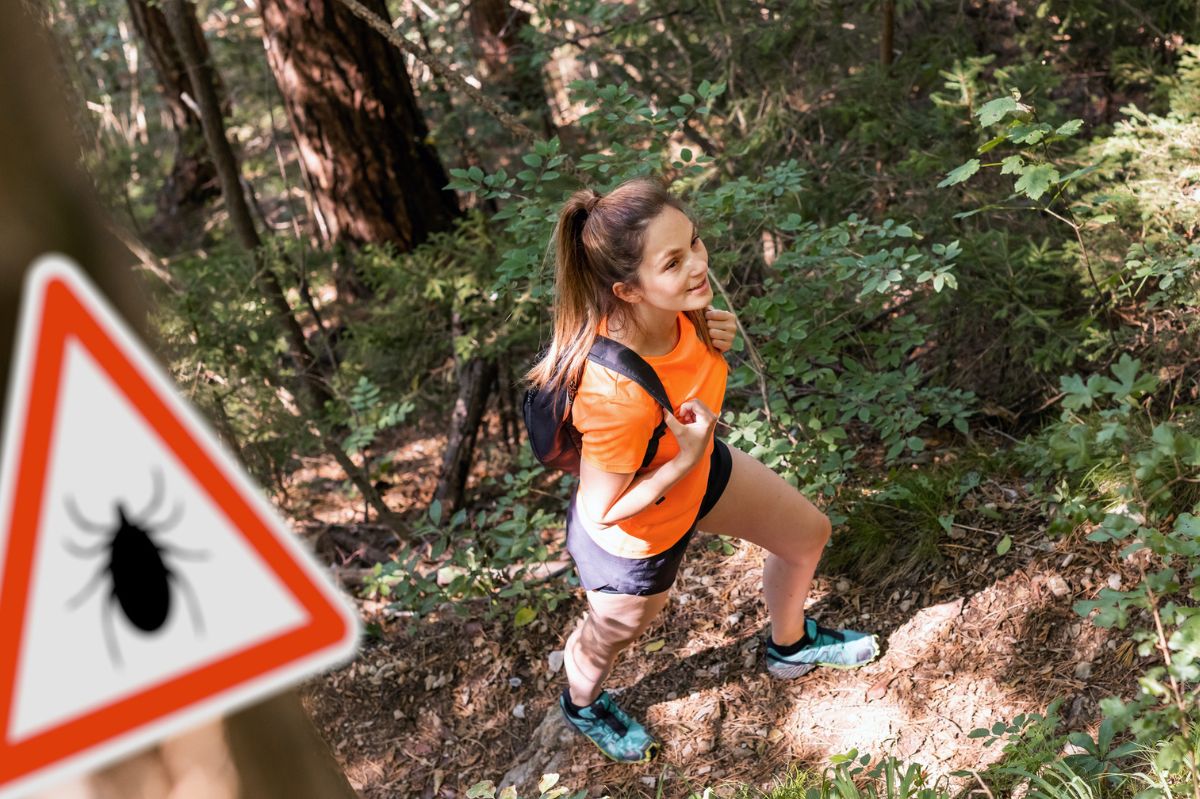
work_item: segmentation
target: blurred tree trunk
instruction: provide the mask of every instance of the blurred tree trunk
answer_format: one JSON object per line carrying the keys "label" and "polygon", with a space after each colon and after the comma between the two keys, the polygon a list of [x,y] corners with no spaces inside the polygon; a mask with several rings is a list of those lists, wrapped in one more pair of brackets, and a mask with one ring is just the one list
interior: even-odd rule
{"label": "blurred tree trunk", "polygon": [[[181,55],[172,37],[162,10],[157,3],[152,5],[146,0],[127,0],[134,28],[143,43],[159,79],[162,97],[168,108],[176,139],[174,158],[171,171],[157,195],[157,213],[150,227],[156,242],[169,250],[174,249],[186,238],[190,229],[196,228],[196,217],[208,201],[221,193],[215,167],[207,151],[196,101],[197,92],[193,89]],[[193,12],[186,15],[190,37],[204,61],[209,60],[209,52],[200,27]],[[226,97],[218,78],[214,77],[219,97]],[[222,114],[229,114],[228,102],[222,101]]]}
{"label": "blurred tree trunk", "polygon": [[895,5],[895,0],[883,0],[882,7],[882,20],[880,42],[880,65],[886,69],[893,63],[894,53]]}
{"label": "blurred tree trunk", "polygon": [[477,48],[497,86],[506,94],[512,106],[509,110],[515,113],[534,111],[539,115],[546,138],[552,138],[557,132],[549,106],[540,69],[531,62],[528,53],[528,46],[520,40],[520,31],[529,24],[531,17],[526,11],[513,7],[508,0],[472,0],[469,9],[469,22]]}
{"label": "blurred tree trunk", "polygon": [[[460,213],[455,194],[442,188],[450,181],[435,150],[428,141],[428,130],[413,93],[406,67],[400,53],[336,0],[262,0],[261,9],[269,63],[277,81],[310,182],[310,187],[333,241],[351,245],[391,243],[404,253],[424,242],[431,233],[449,229]],[[348,260],[339,266],[339,290],[360,297],[365,291]],[[389,20],[384,0],[368,0],[369,11]]]}
{"label": "blurred tree trunk", "polygon": [[[112,234],[87,179],[78,169],[78,143],[72,138],[68,115],[55,75],[45,31],[36,23],[30,4],[6,3],[0,6],[0,73],[8,77],[0,85],[0,163],[0,341],[0,379],[6,387],[22,278],[29,263],[44,252],[61,252],[76,260],[134,329],[142,328],[145,320],[144,295],[130,271],[135,259]],[[353,799],[355,795],[294,693],[285,693],[228,717],[220,727],[224,741],[231,745],[236,774],[232,775],[244,797],[287,797],[291,799]],[[208,737],[183,734],[88,778],[73,796],[107,796],[115,776],[144,785],[161,771],[166,754],[195,768],[228,763]],[[230,774],[207,774],[212,783],[227,784]],[[154,795],[132,789],[116,794],[122,796]]]}

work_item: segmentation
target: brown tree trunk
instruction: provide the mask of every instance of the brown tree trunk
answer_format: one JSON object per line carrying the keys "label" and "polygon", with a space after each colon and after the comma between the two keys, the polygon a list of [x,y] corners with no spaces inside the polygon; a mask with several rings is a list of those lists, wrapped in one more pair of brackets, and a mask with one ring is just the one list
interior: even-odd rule
{"label": "brown tree trunk", "polygon": [[[460,212],[455,194],[444,189],[449,179],[428,137],[428,130],[414,96],[402,55],[336,0],[263,0],[261,7],[269,63],[277,81],[310,182],[313,195],[328,226],[331,240],[351,245],[389,242],[406,252],[423,242],[431,233],[448,229]],[[384,0],[368,0],[368,10],[389,19]],[[343,283],[355,288],[352,274]]]}
{"label": "brown tree trunk", "polygon": [[512,6],[508,0],[472,0],[469,9],[469,22],[477,48],[488,69],[488,75],[495,78],[494,82],[509,98],[512,112],[533,111],[539,114],[547,140],[558,133],[549,107],[540,69],[532,64],[527,52],[528,48],[520,39],[520,32],[532,20],[528,13]]}
{"label": "brown tree trunk", "polygon": [[[296,366],[308,402],[307,413],[318,418],[333,397],[274,271],[261,260],[261,242],[241,186],[239,166],[226,134],[210,62],[200,60],[200,53],[189,36],[188,18],[193,15],[185,0],[162,0],[169,27],[182,56],[194,89],[206,140],[217,171],[223,197],[238,241],[254,259],[256,280],[262,293],[272,305],[291,347],[290,355]],[[394,516],[370,483],[340,446],[329,436],[322,434],[321,439],[326,448],[338,461],[382,518],[390,519]]]}
{"label": "brown tree trunk", "polygon": [[[0,380],[5,386],[22,277],[27,266],[38,255],[49,251],[64,253],[77,260],[134,329],[144,326],[144,296],[129,266],[137,260],[112,236],[87,180],[78,170],[78,143],[72,140],[69,120],[53,70],[44,33],[21,2],[0,4],[0,73],[8,77],[0,85],[0,175],[0,322]],[[230,745],[242,796],[306,799],[353,799],[354,793],[294,694],[287,693],[235,714],[217,728],[216,745]],[[77,796],[93,796],[120,774],[130,786],[121,796],[161,795],[138,790],[131,786],[147,784],[167,751],[193,766],[212,760],[213,738],[188,733],[163,742],[90,778]],[[228,774],[212,774],[213,779],[228,780]]]}
{"label": "brown tree trunk", "polygon": [[[196,96],[179,50],[176,46],[161,8],[144,0],[127,0],[134,28],[144,45],[161,85],[160,95],[168,108],[176,139],[176,146],[171,171],[156,198],[157,212],[150,228],[159,244],[169,249],[177,247],[186,237],[192,222],[207,201],[221,194],[215,167],[206,149],[202,125],[196,106]],[[190,13],[187,17],[189,36],[204,62],[209,60],[208,49],[201,29],[194,15]],[[224,93],[218,82],[217,95],[224,97]],[[222,103],[222,111],[228,113],[227,103]]]}
{"label": "brown tree trunk", "polygon": [[882,23],[880,41],[880,56],[881,66],[887,69],[893,62],[894,52],[894,32],[895,0],[883,0],[882,9]]}
{"label": "brown tree trunk", "polygon": [[448,511],[462,506],[467,480],[474,457],[475,446],[491,390],[497,376],[497,363],[493,360],[475,357],[470,359],[458,370],[458,393],[452,414],[447,443],[435,496]]}

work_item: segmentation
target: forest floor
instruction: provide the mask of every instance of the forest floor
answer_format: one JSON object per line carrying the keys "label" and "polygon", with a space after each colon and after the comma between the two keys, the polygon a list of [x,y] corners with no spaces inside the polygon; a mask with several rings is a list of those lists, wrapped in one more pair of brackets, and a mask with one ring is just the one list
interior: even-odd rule
{"label": "forest floor", "polygon": [[[852,750],[922,763],[930,780],[946,779],[965,790],[973,781],[949,775],[956,770],[981,769],[1000,756],[1000,745],[967,736],[973,729],[1045,709],[1053,699],[1062,698],[1061,715],[1078,729],[1097,723],[1099,698],[1132,694],[1135,654],[1131,642],[1085,622],[1070,609],[1078,599],[1092,598],[1101,587],[1133,583],[1137,568],[1080,537],[1049,540],[1020,487],[988,483],[1007,519],[1014,547],[1002,557],[995,553],[995,538],[956,527],[939,539],[940,559],[879,590],[840,576],[817,576],[809,601],[810,613],[824,624],[877,632],[883,648],[879,660],[857,671],[819,670],[790,683],[768,677],[762,660],[768,618],[761,597],[762,550],[735,540],[732,555],[705,533],[694,538],[668,608],[637,644],[622,656],[610,680],[624,707],[644,721],[665,745],[657,761],[643,766],[615,765],[561,723],[556,703],[564,681],[559,653],[583,606],[582,593],[517,631],[508,615],[488,620],[443,612],[415,622],[386,613],[384,603],[357,599],[364,621],[375,626],[353,664],[308,682],[304,702],[362,797],[461,797],[478,780],[516,781],[527,798],[542,773],[558,772],[566,786],[589,789],[589,797],[685,797],[711,786],[718,797],[743,783],[767,788],[794,767],[821,770],[832,756]],[[368,562],[389,549],[388,535],[355,526],[362,510],[326,502],[311,505],[299,529],[307,530],[326,560]],[[431,498],[441,447],[437,434],[413,432],[396,453],[407,475],[388,497],[396,507],[425,508]],[[302,487],[336,478],[336,470],[324,465],[297,476]],[[499,467],[500,453],[483,453],[475,474]],[[355,552],[338,542],[366,540]]]}

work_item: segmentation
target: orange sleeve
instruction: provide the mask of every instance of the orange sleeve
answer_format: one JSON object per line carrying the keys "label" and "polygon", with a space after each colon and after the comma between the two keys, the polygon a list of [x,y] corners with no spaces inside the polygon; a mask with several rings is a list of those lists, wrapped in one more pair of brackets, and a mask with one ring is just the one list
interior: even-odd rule
{"label": "orange sleeve", "polygon": [[637,471],[641,467],[651,435],[660,421],[657,404],[647,395],[639,398],[634,392],[646,393],[633,383],[629,392],[620,391],[609,394],[588,390],[581,385],[572,406],[572,421],[582,437],[581,458],[604,471],[627,474]]}

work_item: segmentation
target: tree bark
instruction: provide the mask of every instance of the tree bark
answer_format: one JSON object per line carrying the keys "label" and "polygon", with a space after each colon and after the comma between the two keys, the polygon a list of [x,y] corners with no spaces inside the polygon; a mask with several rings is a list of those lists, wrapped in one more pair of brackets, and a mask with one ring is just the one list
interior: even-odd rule
{"label": "tree bark", "polygon": [[[415,99],[405,65],[398,52],[336,0],[263,0],[261,8],[268,59],[281,93],[316,202],[328,226],[331,240],[353,246],[388,242],[405,252],[424,242],[431,233],[448,229],[460,213],[455,194],[443,188],[450,181],[429,139],[428,129]],[[368,11],[387,18],[384,0],[367,0]]]}
{"label": "tree bark", "polygon": [[491,389],[497,377],[497,365],[494,360],[476,357],[468,360],[458,371],[459,388],[449,427],[448,439],[435,496],[447,510],[457,509],[463,503],[467,479],[474,457],[475,446]]}
{"label": "tree bark", "polygon": [[[199,52],[190,38],[188,19],[192,12],[183,0],[163,0],[167,22],[183,57],[196,96],[206,140],[217,170],[223,197],[238,240],[254,261],[255,280],[263,294],[272,305],[290,345],[290,353],[308,401],[307,413],[319,417],[332,397],[325,378],[273,270],[262,260],[261,243],[240,180],[240,169],[226,133],[209,62],[201,62]],[[321,434],[321,441],[360,489],[382,518],[393,518],[392,514],[370,483],[340,446],[330,436]]]}
{"label": "tree bark", "polygon": [[[185,240],[196,216],[209,200],[221,194],[215,167],[205,145],[202,124],[196,108],[197,93],[192,86],[179,50],[176,46],[163,12],[158,5],[151,5],[145,0],[127,0],[134,28],[145,47],[160,83],[160,94],[168,109],[176,141],[172,168],[156,199],[157,212],[150,228],[159,244],[171,250]],[[188,35],[205,63],[209,60],[208,49],[201,29],[194,15],[188,14]],[[218,96],[225,97],[225,93],[214,75]],[[228,103],[222,103],[222,113],[228,113]]]}
{"label": "tree bark", "polygon": [[[56,84],[45,32],[31,15],[33,4],[14,3],[0,5],[0,74],[8,76],[0,85],[0,175],[0,290],[0,378],[5,386],[22,279],[28,264],[39,254],[58,251],[76,259],[131,326],[143,329],[145,319],[144,296],[129,268],[137,259],[113,236],[86,177],[77,169],[79,144],[72,139],[69,117]],[[160,774],[165,756],[192,764],[212,761],[211,749],[233,747],[234,777],[243,797],[294,797],[298,799],[353,799],[354,793],[294,694],[284,694],[231,716],[216,727],[174,737],[84,779],[75,796],[101,796],[121,777],[126,784],[147,785],[146,778]],[[129,789],[118,796],[157,795]],[[207,775],[227,785],[228,774]]]}

